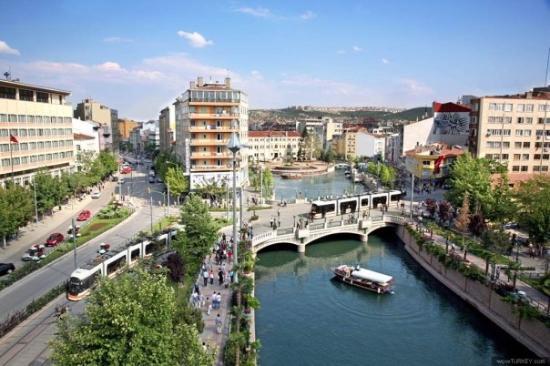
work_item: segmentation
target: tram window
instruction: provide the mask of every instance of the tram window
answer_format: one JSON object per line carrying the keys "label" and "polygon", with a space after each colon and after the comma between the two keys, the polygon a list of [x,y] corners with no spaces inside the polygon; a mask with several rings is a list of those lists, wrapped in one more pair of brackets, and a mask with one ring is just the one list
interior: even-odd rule
{"label": "tram window", "polygon": [[401,194],[394,194],[390,195],[390,200],[392,201],[396,201],[400,200],[400,198]]}
{"label": "tram window", "polygon": [[323,206],[323,211],[326,212],[331,212],[335,211],[335,205],[333,204],[329,204],[331,205],[328,205],[324,207]]}
{"label": "tram window", "polygon": [[373,200],[373,207],[377,207],[380,204],[386,204],[386,201],[387,197],[374,197]]}
{"label": "tram window", "polygon": [[136,260],[138,257],[139,259],[139,250],[140,252],[139,248],[135,249],[131,252],[131,260],[132,262]]}
{"label": "tram window", "polygon": [[123,265],[126,258],[126,256],[122,256],[122,257],[108,264],[107,269],[107,274],[110,274],[114,272],[120,268]]}
{"label": "tram window", "polygon": [[369,204],[369,199],[367,198],[363,198],[361,201],[361,206],[368,206]]}

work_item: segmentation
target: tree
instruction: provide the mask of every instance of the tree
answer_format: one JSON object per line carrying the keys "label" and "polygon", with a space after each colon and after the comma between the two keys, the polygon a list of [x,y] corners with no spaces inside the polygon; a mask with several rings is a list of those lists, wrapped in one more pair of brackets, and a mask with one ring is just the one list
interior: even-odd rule
{"label": "tree", "polygon": [[40,214],[50,213],[57,203],[58,191],[57,184],[54,178],[47,172],[41,171],[35,175],[33,184],[36,192],[36,198],[38,210]]}
{"label": "tree", "polygon": [[513,200],[513,196],[509,186],[508,178],[506,173],[502,173],[498,183],[492,190],[492,198],[490,210],[486,213],[486,217],[490,220],[502,223],[509,220],[513,217],[517,207]]}
{"label": "tree", "polygon": [[428,198],[425,202],[427,210],[432,218],[435,216],[435,213],[437,209],[437,203],[434,199]]}
{"label": "tree", "polygon": [[9,182],[5,188],[0,187],[0,237],[5,245],[7,237],[15,234],[19,228],[25,225],[31,218],[33,214],[33,208],[32,195],[27,188],[22,187],[16,184],[12,184]]}
{"label": "tree", "polygon": [[519,207],[516,213],[517,219],[521,226],[526,229],[529,234],[530,239],[538,248],[540,253],[550,240],[550,176],[536,176],[536,177],[522,184],[515,195]]}
{"label": "tree", "polygon": [[447,193],[446,197],[455,207],[460,205],[463,201],[466,194],[470,203],[470,208],[474,211],[481,210],[485,215],[489,212],[492,206],[491,172],[491,165],[487,159],[476,159],[467,153],[458,157],[452,166],[449,180],[451,188]]}
{"label": "tree", "polygon": [[185,227],[185,231],[179,235],[175,246],[180,254],[186,259],[190,257],[202,259],[210,250],[217,237],[216,227],[209,213],[207,205],[201,199],[198,195],[191,195],[184,204],[181,209],[181,220]]}
{"label": "tree", "polygon": [[462,241],[464,253],[464,260],[466,260],[467,253],[467,249],[464,243],[464,234],[468,231],[469,227],[470,219],[469,209],[470,205],[469,201],[468,194],[465,194],[463,200],[462,206],[460,210],[459,214],[455,221],[455,226],[462,234]]}
{"label": "tree", "polygon": [[139,269],[125,274],[115,280],[103,279],[97,289],[92,293],[87,304],[84,319],[68,317],[60,321],[58,333],[52,344],[53,352],[52,357],[55,365],[172,365],[176,364],[197,365],[211,365],[211,359],[202,351],[196,330],[190,325],[184,324],[178,314],[174,289],[168,285],[164,276],[159,274],[151,274]]}
{"label": "tree", "polygon": [[184,174],[181,168],[178,166],[174,167],[172,166],[167,169],[166,174],[164,180],[166,184],[169,188],[171,194],[178,198],[179,203],[179,197],[184,193],[189,191],[189,180]]}
{"label": "tree", "polygon": [[497,229],[491,229],[484,231],[481,237],[481,243],[485,249],[499,254],[507,254],[511,251],[511,246],[509,234],[499,225]]}
{"label": "tree", "polygon": [[444,200],[439,202],[438,207],[438,214],[440,222],[444,223],[449,221],[450,220],[452,216],[451,209],[451,204],[447,201]]}
{"label": "tree", "polygon": [[183,261],[181,255],[177,252],[171,254],[167,257],[166,262],[162,264],[169,270],[169,275],[172,281],[177,283],[182,282],[184,276],[185,270]]}
{"label": "tree", "polygon": [[482,232],[486,230],[486,225],[485,220],[482,214],[481,213],[477,213],[472,215],[471,214],[470,220],[468,226],[470,232],[476,236],[481,236]]}

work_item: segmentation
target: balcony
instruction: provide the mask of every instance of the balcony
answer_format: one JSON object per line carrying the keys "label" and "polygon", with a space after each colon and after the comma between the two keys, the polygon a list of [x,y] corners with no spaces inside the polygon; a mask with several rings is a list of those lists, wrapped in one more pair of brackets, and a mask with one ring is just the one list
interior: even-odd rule
{"label": "balcony", "polygon": [[192,126],[189,128],[189,132],[195,133],[212,132],[226,132],[228,133],[232,132],[236,132],[240,131],[236,128],[232,128],[228,126],[213,126],[207,125],[209,126]]}
{"label": "balcony", "polygon": [[220,140],[214,139],[191,139],[190,144],[192,146],[214,146],[227,145],[229,141],[229,139]]}
{"label": "balcony", "polygon": [[231,164],[227,164],[223,165],[191,165],[191,172],[195,172],[199,171],[203,172],[204,171],[230,171],[232,168]]}
{"label": "balcony", "polygon": [[214,113],[190,113],[189,116],[190,119],[209,119],[228,120],[237,119],[239,118],[239,114],[227,113],[216,114]]}
{"label": "balcony", "polygon": [[203,159],[228,159],[232,158],[232,154],[225,152],[217,153],[219,152],[192,152],[191,154],[191,158],[192,160]]}

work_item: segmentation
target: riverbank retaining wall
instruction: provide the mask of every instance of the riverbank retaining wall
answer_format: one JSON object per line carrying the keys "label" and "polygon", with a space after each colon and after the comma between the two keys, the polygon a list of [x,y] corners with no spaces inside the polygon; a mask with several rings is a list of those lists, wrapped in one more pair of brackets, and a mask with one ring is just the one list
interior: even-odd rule
{"label": "riverbank retaining wall", "polygon": [[469,279],[459,272],[444,266],[430,253],[421,250],[416,241],[403,225],[397,228],[397,236],[404,242],[406,251],[427,271],[434,277],[457,295],[467,302],[518,341],[540,357],[550,357],[550,328],[537,319],[522,319],[518,314],[513,312],[513,305],[504,301],[502,297],[488,287],[477,281]]}

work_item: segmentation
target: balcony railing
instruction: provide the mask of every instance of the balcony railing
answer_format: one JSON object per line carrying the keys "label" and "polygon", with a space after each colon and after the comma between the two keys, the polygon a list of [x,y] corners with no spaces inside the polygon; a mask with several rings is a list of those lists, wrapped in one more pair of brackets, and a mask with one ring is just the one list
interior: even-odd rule
{"label": "balcony railing", "polygon": [[239,118],[239,114],[227,113],[215,114],[217,113],[190,113],[189,118],[192,119],[225,119],[223,120]]}
{"label": "balcony railing", "polygon": [[189,129],[190,132],[236,132],[240,131],[236,128],[233,128],[229,126],[213,126],[207,125],[209,126],[191,126]]}
{"label": "balcony railing", "polygon": [[192,152],[191,155],[191,159],[203,159],[207,158],[212,159],[227,159],[232,157],[232,155],[228,153],[220,152],[222,153],[214,152]]}
{"label": "balcony railing", "polygon": [[232,168],[231,164],[225,164],[223,165],[191,165],[191,171],[227,171],[232,169]]}
{"label": "balcony railing", "polygon": [[229,141],[228,139],[221,140],[213,139],[191,139],[190,144],[192,146],[210,146],[227,145]]}

